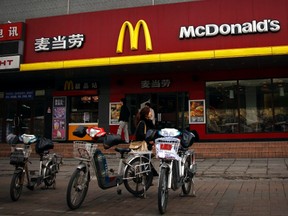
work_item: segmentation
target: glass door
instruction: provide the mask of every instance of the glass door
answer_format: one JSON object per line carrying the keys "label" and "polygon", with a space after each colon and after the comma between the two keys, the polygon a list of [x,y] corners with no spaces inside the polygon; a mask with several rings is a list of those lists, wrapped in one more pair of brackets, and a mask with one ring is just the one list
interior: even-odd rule
{"label": "glass door", "polygon": [[41,100],[26,100],[24,101],[7,101],[5,105],[4,120],[5,118],[5,131],[4,135],[5,137],[10,133],[14,133],[18,135],[25,133],[30,134],[35,134],[38,136],[43,136],[45,128],[45,102]]}
{"label": "glass door", "polygon": [[6,136],[10,133],[21,134],[26,133],[30,133],[31,115],[31,101],[21,101],[17,102],[15,101],[11,101],[7,103],[6,110]]}

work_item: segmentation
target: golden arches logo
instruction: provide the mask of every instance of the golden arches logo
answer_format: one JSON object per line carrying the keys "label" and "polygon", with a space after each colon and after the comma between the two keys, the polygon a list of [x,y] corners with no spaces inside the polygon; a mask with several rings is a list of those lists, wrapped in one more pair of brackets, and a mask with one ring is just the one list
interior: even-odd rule
{"label": "golden arches logo", "polygon": [[117,46],[116,53],[121,53],[123,52],[123,48],[124,38],[126,29],[127,27],[129,31],[130,41],[130,49],[133,50],[137,50],[138,48],[138,43],[140,27],[142,26],[144,33],[145,40],[146,46],[146,51],[152,51],[152,43],[150,34],[149,29],[145,21],[143,20],[139,20],[136,25],[134,30],[132,24],[128,21],[126,21],[123,23],[119,33]]}
{"label": "golden arches logo", "polygon": [[66,82],[65,80],[64,86],[64,90],[74,90],[74,85],[72,80],[67,80]]}

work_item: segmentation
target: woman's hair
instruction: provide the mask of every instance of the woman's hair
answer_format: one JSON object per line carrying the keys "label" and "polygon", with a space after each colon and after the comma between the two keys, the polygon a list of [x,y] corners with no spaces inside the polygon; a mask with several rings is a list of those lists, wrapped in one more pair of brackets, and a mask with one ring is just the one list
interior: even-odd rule
{"label": "woman's hair", "polygon": [[144,107],[137,113],[136,120],[136,126],[141,120],[145,120],[148,115],[149,115],[150,109],[149,107]]}

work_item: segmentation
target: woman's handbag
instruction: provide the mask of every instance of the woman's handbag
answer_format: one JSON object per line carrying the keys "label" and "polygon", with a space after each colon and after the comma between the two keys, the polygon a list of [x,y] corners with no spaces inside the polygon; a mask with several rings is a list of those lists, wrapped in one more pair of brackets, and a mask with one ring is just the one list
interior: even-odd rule
{"label": "woman's handbag", "polygon": [[[141,141],[131,141],[129,147],[131,149],[134,151],[148,151],[147,144],[145,140]],[[146,135],[146,125],[144,121],[144,132]],[[140,122],[139,123],[140,125]]]}
{"label": "woman's handbag", "polygon": [[147,145],[146,141],[132,141],[129,146],[129,148],[133,150],[134,151],[148,151]]}

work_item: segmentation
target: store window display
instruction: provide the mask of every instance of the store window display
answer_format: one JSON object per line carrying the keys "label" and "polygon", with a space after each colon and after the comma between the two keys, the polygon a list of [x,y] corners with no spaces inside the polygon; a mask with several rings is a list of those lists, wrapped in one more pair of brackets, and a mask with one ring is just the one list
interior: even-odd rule
{"label": "store window display", "polygon": [[267,132],[271,132],[275,131],[282,132],[288,131],[288,91],[287,93],[288,78],[283,78],[279,79],[266,79],[244,80],[223,81],[211,82],[206,82],[206,101],[208,109],[207,110],[207,133],[244,133]]}

